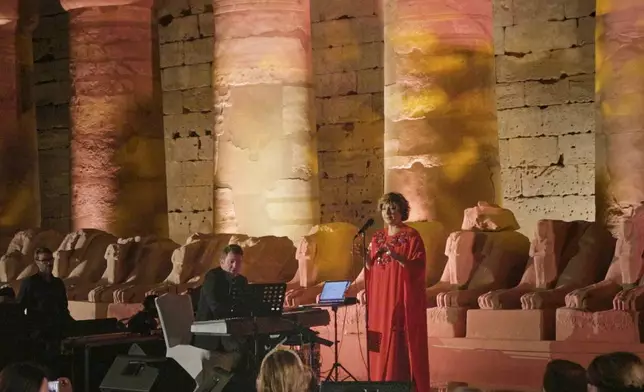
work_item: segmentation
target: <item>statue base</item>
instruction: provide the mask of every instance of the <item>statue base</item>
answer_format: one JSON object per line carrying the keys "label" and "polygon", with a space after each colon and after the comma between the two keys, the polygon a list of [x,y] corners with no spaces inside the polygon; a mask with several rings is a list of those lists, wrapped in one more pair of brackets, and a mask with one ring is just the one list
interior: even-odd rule
{"label": "statue base", "polygon": [[644,322],[644,313],[640,312],[630,312],[615,310],[596,312],[588,312],[567,308],[559,308],[556,313],[556,341],[590,342],[623,343],[641,343],[644,336],[643,330]]}
{"label": "statue base", "polygon": [[143,309],[143,303],[112,303],[108,305],[107,314],[107,318],[116,318],[117,320],[121,320],[129,318],[133,316]]}
{"label": "statue base", "polygon": [[443,308],[435,307],[427,309],[427,322],[428,336],[431,337],[446,338],[465,337],[467,316],[468,308],[457,308],[451,307]]}
{"label": "statue base", "polygon": [[502,310],[472,309],[467,312],[467,338],[489,339],[522,340],[538,341],[543,340],[555,340],[555,326],[556,314],[555,309],[547,309],[525,310],[520,309],[512,310]]}
{"label": "statue base", "polygon": [[109,303],[100,303],[84,301],[74,301],[70,300],[68,303],[68,308],[71,315],[75,320],[83,320],[102,319],[107,318],[107,312]]}

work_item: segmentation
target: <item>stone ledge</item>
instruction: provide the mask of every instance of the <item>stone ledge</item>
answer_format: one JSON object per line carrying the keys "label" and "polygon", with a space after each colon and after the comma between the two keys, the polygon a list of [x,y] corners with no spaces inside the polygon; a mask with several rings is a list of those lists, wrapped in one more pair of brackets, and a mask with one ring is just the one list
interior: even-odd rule
{"label": "stone ledge", "polygon": [[109,303],[97,303],[85,301],[68,301],[68,308],[72,317],[76,320],[85,320],[102,319],[107,318]]}
{"label": "stone ledge", "polygon": [[642,329],[644,313],[638,312],[629,312],[613,310],[598,312],[586,312],[568,308],[559,308],[556,313],[556,341],[585,342],[628,343],[642,343]]}
{"label": "stone ledge", "polygon": [[555,340],[555,309],[524,310],[520,309],[514,310],[490,310],[472,309],[467,312],[467,338],[521,340],[541,341],[542,340]]}
{"label": "stone ledge", "polygon": [[466,325],[468,308],[440,308],[436,307],[427,309],[427,321],[428,337],[448,338],[461,337],[465,337],[466,333]]}

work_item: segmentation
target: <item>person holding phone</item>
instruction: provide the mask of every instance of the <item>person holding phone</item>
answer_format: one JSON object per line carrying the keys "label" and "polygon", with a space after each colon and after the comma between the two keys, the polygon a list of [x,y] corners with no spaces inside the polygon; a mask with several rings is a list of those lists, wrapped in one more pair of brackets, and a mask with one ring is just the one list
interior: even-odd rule
{"label": "person holding phone", "polygon": [[66,378],[60,378],[54,381],[47,380],[46,372],[41,366],[30,363],[16,363],[6,366],[0,373],[0,392],[73,392],[70,380]]}

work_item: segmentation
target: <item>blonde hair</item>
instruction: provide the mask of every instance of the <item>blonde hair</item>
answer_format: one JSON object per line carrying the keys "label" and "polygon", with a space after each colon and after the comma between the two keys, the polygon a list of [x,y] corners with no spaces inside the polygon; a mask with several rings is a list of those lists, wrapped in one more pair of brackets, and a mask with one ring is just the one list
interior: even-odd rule
{"label": "blonde hair", "polygon": [[270,352],[262,361],[258,377],[256,382],[257,392],[305,392],[310,390],[312,379],[312,374],[308,368],[304,365],[298,354],[291,350],[277,349]]}

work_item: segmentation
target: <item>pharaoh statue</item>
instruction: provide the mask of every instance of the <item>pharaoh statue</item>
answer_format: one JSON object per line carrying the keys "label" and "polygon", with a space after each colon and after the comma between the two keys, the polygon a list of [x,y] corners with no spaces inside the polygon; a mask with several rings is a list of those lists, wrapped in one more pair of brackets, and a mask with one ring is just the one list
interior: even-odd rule
{"label": "pharaoh statue", "polygon": [[[83,233],[75,232],[77,239],[64,248],[71,248],[71,252],[67,249],[62,252],[59,259],[70,258],[66,255],[71,253],[76,259],[76,252],[73,248],[78,248],[82,254],[85,264],[85,268],[78,268],[84,266],[80,263],[63,281],[67,287],[67,299],[79,301],[87,301],[89,292],[98,286],[109,283],[114,276],[119,274],[127,276],[128,271],[123,271],[121,260],[124,260],[132,245],[140,237],[124,240],[103,232],[100,233],[107,234],[99,241],[95,242],[91,242],[92,247],[91,258],[87,256],[90,254],[82,249],[89,245],[87,241],[83,239]],[[75,271],[82,272],[83,276],[79,276]]]}
{"label": "pharaoh statue", "polygon": [[530,249],[530,257],[527,267],[519,284],[513,288],[491,291],[480,296],[478,302],[480,309],[556,309],[565,305],[565,296],[573,290],[587,286],[600,280],[605,274],[615,247],[615,241],[609,232],[596,223],[583,221],[568,222],[557,220],[540,220],[537,225]]}
{"label": "pharaoh statue", "polygon": [[351,224],[342,222],[333,222],[314,226],[309,233],[301,239],[297,247],[296,256],[298,264],[298,269],[294,277],[288,284],[285,302],[285,306],[294,306],[316,302],[315,297],[321,293],[323,282],[337,280],[354,280],[361,268],[362,262],[354,250],[353,243],[359,228]]}
{"label": "pharaoh statue", "polygon": [[451,233],[447,240],[445,251],[448,260],[439,282],[426,289],[427,307],[452,308],[476,308],[478,297],[487,291],[511,287],[518,283],[527,263],[530,245],[529,239],[517,231],[519,227],[512,212],[495,205],[481,202],[476,206],[466,210],[461,231]]}
{"label": "pharaoh statue", "polygon": [[[128,250],[122,253],[118,249],[110,254],[106,254],[108,275],[105,283],[97,286],[89,292],[88,298],[90,302],[117,303],[142,302],[149,289],[162,282],[168,275],[172,268],[171,257],[173,253],[180,246],[171,240],[154,236],[119,239],[120,243],[128,244]],[[119,257],[113,257],[114,252]]]}
{"label": "pharaoh statue", "polygon": [[244,260],[241,273],[254,283],[264,283],[287,282],[294,276],[297,268],[297,262],[295,258],[295,248],[291,240],[286,237],[267,236],[263,237],[251,237],[240,234],[198,234],[190,237],[186,244],[176,249],[172,255],[172,270],[163,282],[146,293],[159,295],[167,292],[182,293],[202,285],[204,276],[209,270],[218,266],[225,247],[230,244],[238,244],[244,249]]}
{"label": "pharaoh statue", "polygon": [[62,279],[68,287],[78,285],[94,283],[100,278],[106,267],[106,263],[104,258],[105,250],[111,243],[115,242],[117,238],[111,234],[97,229],[82,229],[68,234],[54,254],[54,275]]}
{"label": "pharaoh statue", "polygon": [[589,311],[599,311],[613,309],[630,311],[644,309],[644,302],[642,296],[644,292],[642,288],[644,284],[644,240],[644,206],[639,206],[631,216],[624,219],[618,229],[618,238],[613,259],[603,280],[571,292],[565,297],[565,303],[567,308]]}
{"label": "pharaoh statue", "polygon": [[217,266],[224,248],[228,245],[232,234],[209,234],[197,233],[192,235],[187,239],[185,244],[176,249],[171,256],[172,269],[166,278],[159,284],[149,290],[145,295],[161,295],[167,293],[183,293],[190,289],[200,286],[205,275],[210,269]]}
{"label": "pharaoh statue", "polygon": [[0,259],[0,282],[12,282],[19,281],[36,273],[38,270],[34,262],[34,251],[38,248],[45,247],[53,251],[57,249],[60,244],[63,240],[63,235],[53,230],[45,230],[37,228],[20,231],[15,234],[9,244],[5,254]]}

